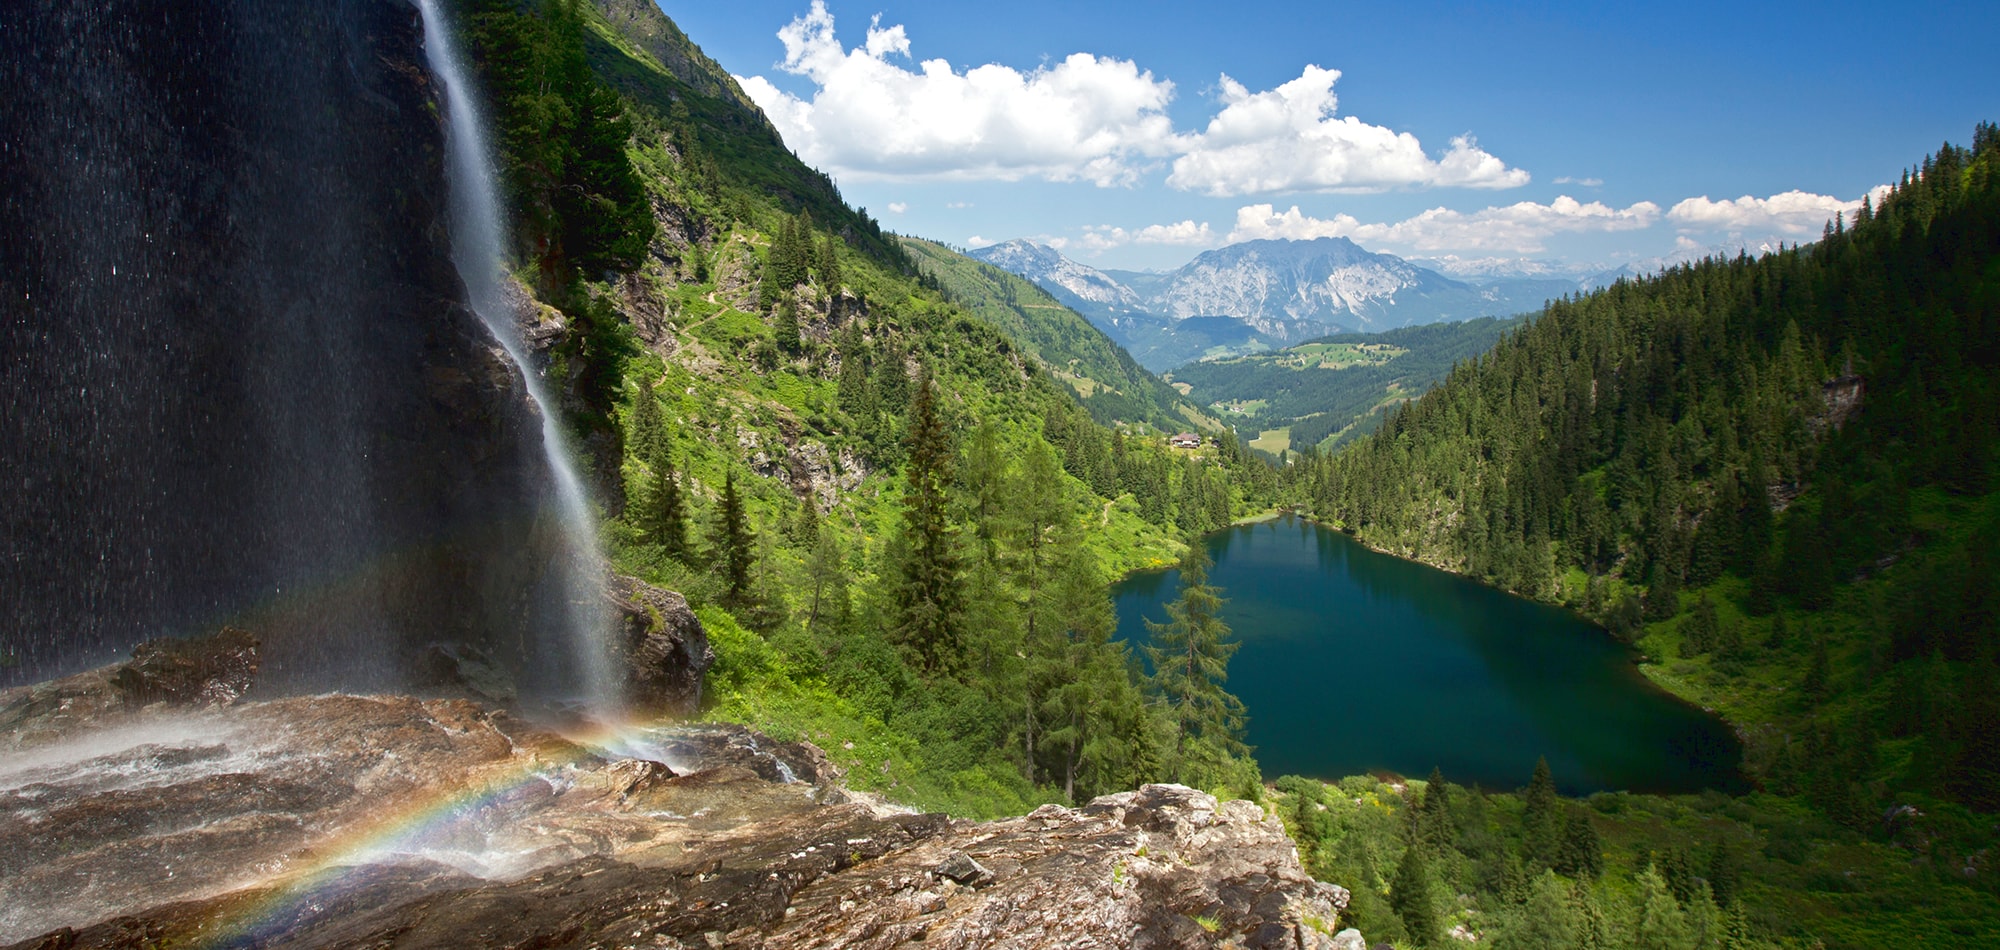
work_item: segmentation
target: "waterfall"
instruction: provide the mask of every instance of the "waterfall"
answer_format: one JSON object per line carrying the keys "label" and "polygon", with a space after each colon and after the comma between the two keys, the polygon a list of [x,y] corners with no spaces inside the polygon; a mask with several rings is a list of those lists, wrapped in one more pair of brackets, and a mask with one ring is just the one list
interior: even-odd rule
{"label": "waterfall", "polygon": [[505,289],[501,214],[496,194],[494,171],[470,85],[437,0],[417,0],[424,26],[424,53],[433,74],[443,86],[448,124],[446,135],[453,260],[469,294],[469,303],[520,372],[542,421],[542,446],[554,484],[560,540],[547,568],[565,607],[556,614],[566,627],[550,639],[566,644],[568,656],[548,659],[573,665],[569,681],[553,685],[557,698],[582,699],[598,712],[615,711],[621,704],[621,691],[610,649],[610,629],[593,515],[545,380],[527,358]]}

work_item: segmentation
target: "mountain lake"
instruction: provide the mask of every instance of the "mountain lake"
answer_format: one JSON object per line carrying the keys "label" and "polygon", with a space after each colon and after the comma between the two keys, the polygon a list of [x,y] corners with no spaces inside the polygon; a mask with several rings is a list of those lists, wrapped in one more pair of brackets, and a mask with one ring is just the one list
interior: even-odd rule
{"label": "mountain lake", "polygon": [[[1508,594],[1453,574],[1369,550],[1343,534],[1292,516],[1224,529],[1204,539],[1214,563],[1209,580],[1226,600],[1220,614],[1242,646],[1230,662],[1226,686],[1245,703],[1249,716],[1247,738],[1267,780],[1292,773],[1330,780],[1370,771],[1422,777],[1435,766],[1454,782],[1508,790],[1526,785],[1538,756],[1546,756],[1559,789],[1568,795],[1615,789],[1645,792],[1744,791],[1740,743],[1727,723],[1664,692],[1639,673],[1635,651],[1573,613]],[[1166,604],[1179,595],[1177,570],[1133,574],[1113,587],[1120,637],[1136,645],[1147,641],[1143,620],[1167,621]]]}

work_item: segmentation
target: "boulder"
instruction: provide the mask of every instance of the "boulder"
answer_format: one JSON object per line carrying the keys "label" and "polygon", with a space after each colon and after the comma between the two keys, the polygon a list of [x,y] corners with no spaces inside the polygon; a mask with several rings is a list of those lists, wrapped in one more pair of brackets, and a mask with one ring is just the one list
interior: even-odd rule
{"label": "boulder", "polygon": [[699,710],[703,675],[716,659],[703,627],[681,594],[657,588],[629,576],[613,575],[608,592],[618,616],[620,647],[627,677],[628,699],[638,711],[686,716]]}

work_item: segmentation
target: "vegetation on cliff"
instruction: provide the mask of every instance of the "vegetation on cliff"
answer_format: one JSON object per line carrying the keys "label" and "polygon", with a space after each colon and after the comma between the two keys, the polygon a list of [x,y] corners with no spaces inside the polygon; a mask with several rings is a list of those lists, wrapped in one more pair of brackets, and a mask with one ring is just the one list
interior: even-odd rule
{"label": "vegetation on cliff", "polygon": [[1254,796],[1261,784],[1242,747],[1184,757],[1126,646],[1115,641],[1105,583],[1124,570],[1173,562],[1191,537],[1276,502],[1277,475],[1226,434],[1198,453],[1168,448],[1166,432],[1211,423],[1070,311],[994,308],[1012,283],[935,245],[896,242],[787,151],[729,80],[696,55],[673,70],[647,50],[665,36],[644,9],[621,6],[618,30],[593,5],[561,1],[534,8],[492,0],[468,6],[474,53],[497,80],[496,109],[502,129],[532,125],[547,102],[507,93],[516,55],[590,64],[563,106],[596,136],[629,133],[621,158],[644,194],[648,220],[617,232],[621,239],[643,235],[643,252],[584,266],[572,246],[543,237],[576,233],[573,208],[550,201],[536,214],[539,138],[500,135],[533,291],[568,316],[572,329],[552,353],[597,470],[613,473],[607,534],[620,569],[685,593],[707,625],[717,652],[708,714],[819,742],[851,771],[854,783],[923,806],[977,816],[1022,811],[1043,800],[1080,800],[1174,774],[1191,783]]}

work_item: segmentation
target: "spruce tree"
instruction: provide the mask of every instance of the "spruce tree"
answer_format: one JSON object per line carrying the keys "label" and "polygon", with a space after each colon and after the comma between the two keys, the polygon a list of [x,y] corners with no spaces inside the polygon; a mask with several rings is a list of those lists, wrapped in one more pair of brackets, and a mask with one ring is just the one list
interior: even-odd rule
{"label": "spruce tree", "polygon": [[919,381],[909,411],[901,561],[897,570],[895,635],[925,671],[935,674],[954,670],[963,659],[964,585],[957,548],[957,532],[950,519],[950,494],[953,454],[950,435],[938,408],[936,388],[926,373]]}
{"label": "spruce tree", "polygon": [[1603,861],[1601,841],[1592,823],[1582,809],[1570,808],[1564,828],[1562,839],[1554,857],[1553,866],[1558,873],[1581,879],[1595,879],[1603,873]]}
{"label": "spruce tree", "polygon": [[687,510],[669,445],[663,439],[656,442],[652,460],[653,476],[645,526],[653,542],[662,547],[668,557],[687,563],[692,559],[687,529]]}
{"label": "spruce tree", "polygon": [[746,512],[731,469],[726,474],[723,495],[710,529],[709,542],[709,560],[720,573],[724,586],[720,599],[722,605],[736,612],[754,606],[751,576],[755,560],[754,535],[748,525]]}
{"label": "spruce tree", "polygon": [[1420,947],[1435,947],[1443,936],[1443,920],[1435,887],[1423,847],[1418,843],[1413,843],[1405,848],[1391,884],[1390,904],[1402,921],[1413,942]]}
{"label": "spruce tree", "polygon": [[1546,757],[1539,757],[1526,795],[1523,819],[1525,851],[1528,865],[1538,870],[1549,865],[1553,860],[1562,829],[1561,803],[1557,795]]}
{"label": "spruce tree", "polygon": [[797,356],[803,348],[796,298],[786,294],[778,300],[774,329],[777,348],[788,356]]}
{"label": "spruce tree", "polygon": [[842,277],[838,261],[837,248],[837,238],[829,233],[819,246],[815,268],[818,273],[820,283],[829,297],[837,295],[840,289]]}
{"label": "spruce tree", "polygon": [[1445,849],[1452,847],[1457,832],[1451,812],[1450,791],[1439,769],[1434,767],[1426,784],[1422,801],[1419,825],[1421,838],[1434,854],[1443,854]]}
{"label": "spruce tree", "polygon": [[1212,564],[1203,545],[1197,538],[1179,564],[1181,598],[1167,606],[1169,623],[1146,622],[1150,641],[1145,650],[1154,669],[1153,687],[1163,700],[1173,726],[1173,777],[1177,782],[1186,777],[1191,750],[1198,743],[1225,757],[1242,757],[1249,752],[1242,739],[1247,716],[1240,700],[1224,688],[1229,660],[1240,646],[1218,614],[1223,601],[1217,588],[1207,584],[1207,571]]}

